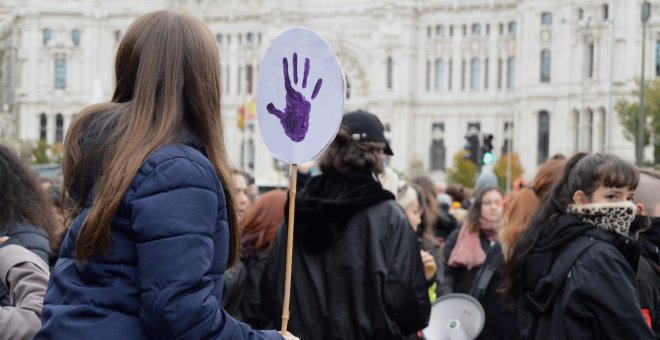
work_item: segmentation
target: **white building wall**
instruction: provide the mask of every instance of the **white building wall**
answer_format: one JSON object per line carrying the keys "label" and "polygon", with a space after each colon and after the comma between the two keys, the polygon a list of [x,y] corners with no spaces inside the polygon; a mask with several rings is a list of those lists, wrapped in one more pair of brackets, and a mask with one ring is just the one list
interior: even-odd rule
{"label": "white building wall", "polygon": [[[239,167],[244,133],[236,128],[237,109],[253,95],[246,91],[245,66],[253,65],[253,93],[257,86],[257,66],[268,45],[279,33],[294,25],[306,26],[321,33],[334,48],[349,80],[351,94],[345,105],[346,110],[364,109],[377,113],[390,128],[388,135],[395,153],[390,163],[396,170],[407,172],[413,162],[421,162],[428,171],[431,163],[432,126],[435,122],[444,124],[445,165],[450,168],[454,154],[462,149],[468,122],[480,122],[482,132],[494,134],[495,154],[501,156],[505,121],[514,121],[514,151],[519,154],[529,178],[538,163],[538,114],[543,110],[550,114],[550,155],[578,151],[611,151],[631,160],[635,157],[633,144],[625,140],[615,112],[610,112],[610,92],[614,102],[634,89],[641,66],[641,26],[639,22],[639,1],[565,0],[401,0],[397,1],[365,0],[306,1],[294,0],[222,0],[187,1],[177,0],[132,1],[56,0],[6,0],[0,6],[0,46],[6,49],[0,92],[1,104],[7,103],[16,118],[18,138],[39,139],[39,116],[43,111],[49,118],[47,141],[55,142],[55,114],[62,113],[66,129],[75,113],[94,102],[111,100],[114,82],[115,31],[122,35],[136,16],[152,10],[170,8],[184,10],[203,19],[214,33],[224,35],[219,47],[223,80],[222,114],[225,120],[225,138],[232,162]],[[276,180],[281,176],[259,135],[257,127],[247,139],[253,138],[256,147],[253,173],[258,177]],[[653,15],[647,30],[646,79],[655,78],[655,45],[660,36],[660,17]],[[67,87],[63,91],[54,89],[56,55],[67,58]],[[541,52],[545,47],[551,51],[551,82],[540,82]],[[594,75],[585,77],[585,56],[589,42],[594,44]],[[478,58],[480,67],[479,87],[470,89],[471,58]],[[435,58],[442,58],[444,62],[442,89],[435,90]],[[507,90],[507,58],[514,56],[515,60],[515,87]],[[394,59],[393,88],[388,90],[386,66],[388,55]],[[80,47],[72,46],[71,30],[81,29]],[[51,41],[43,47],[42,36],[44,27],[53,30]],[[541,12],[552,12],[552,25],[541,25]],[[610,21],[603,21],[602,6],[609,3]],[[481,24],[481,35],[472,35],[472,24]],[[507,33],[510,22],[515,22],[516,34]],[[594,112],[594,125],[587,123],[589,111]],[[462,61],[467,62],[462,89]],[[436,25],[443,25],[444,34],[436,34]],[[660,4],[653,3],[653,13],[660,13]],[[246,42],[247,33],[253,33],[254,43]],[[498,65],[501,58],[502,65],[500,89]],[[578,19],[578,7],[583,9],[583,20]],[[575,112],[579,113],[580,120],[575,123]],[[453,36],[449,36],[449,26],[453,26]]]}

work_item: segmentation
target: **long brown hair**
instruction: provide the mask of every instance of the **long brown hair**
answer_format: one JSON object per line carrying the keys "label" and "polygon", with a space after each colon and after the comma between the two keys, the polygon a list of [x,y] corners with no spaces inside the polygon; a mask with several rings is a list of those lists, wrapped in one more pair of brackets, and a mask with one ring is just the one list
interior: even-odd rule
{"label": "long brown hair", "polygon": [[[165,144],[173,143],[183,127],[199,138],[206,154],[215,169],[224,188],[231,237],[228,267],[232,266],[239,258],[240,238],[235,208],[233,183],[223,140],[223,128],[220,109],[220,63],[218,49],[212,34],[201,21],[191,16],[168,11],[157,11],[140,16],[128,29],[118,48],[115,64],[116,87],[111,103],[87,107],[72,126],[66,140],[63,160],[65,183],[83,161],[85,155],[81,155],[79,141],[86,122],[99,113],[112,112],[116,113],[116,125],[103,146],[103,169],[94,184],[94,200],[88,215],[83,223],[76,242],[76,259],[83,261],[92,256],[99,250],[107,252],[110,241],[110,224],[133,178],[149,154]],[[77,200],[78,211],[84,201]]]}
{"label": "long brown hair", "polygon": [[417,176],[410,181],[415,184],[416,184],[418,188],[422,190],[421,193],[424,199],[424,210],[421,223],[420,228],[427,232],[431,235],[435,235],[435,225],[441,213],[437,200],[435,192],[435,186],[433,180],[426,176]]}
{"label": "long brown hair", "polygon": [[282,190],[273,190],[264,194],[248,209],[243,223],[244,227],[243,231],[242,240],[243,249],[249,256],[253,256],[260,252],[268,251],[284,219],[285,205],[287,198],[286,192]]}
{"label": "long brown hair", "polygon": [[511,247],[520,234],[527,228],[542,199],[546,197],[555,182],[560,178],[565,162],[565,157],[562,155],[557,155],[548,160],[540,166],[534,179],[532,188],[524,188],[514,195],[506,206],[503,219],[504,223],[499,236],[504,255],[508,258],[508,253]]}

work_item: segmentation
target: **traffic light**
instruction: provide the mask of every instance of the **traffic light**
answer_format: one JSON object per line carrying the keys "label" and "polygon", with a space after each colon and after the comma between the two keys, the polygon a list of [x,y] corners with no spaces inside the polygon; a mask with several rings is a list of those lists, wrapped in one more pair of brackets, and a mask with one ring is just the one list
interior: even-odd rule
{"label": "traffic light", "polygon": [[487,134],[483,136],[482,157],[482,164],[485,165],[490,165],[494,163],[495,161],[495,157],[492,151],[493,147],[492,142],[493,138],[493,134]]}
{"label": "traffic light", "polygon": [[479,151],[479,138],[477,134],[469,133],[464,136],[465,140],[466,138],[466,143],[464,147],[465,152],[464,159],[470,160],[473,163],[479,167],[481,165]]}

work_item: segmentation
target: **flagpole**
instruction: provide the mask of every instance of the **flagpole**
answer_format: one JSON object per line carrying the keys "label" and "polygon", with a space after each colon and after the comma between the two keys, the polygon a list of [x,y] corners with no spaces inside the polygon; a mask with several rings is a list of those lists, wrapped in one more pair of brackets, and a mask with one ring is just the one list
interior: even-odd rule
{"label": "flagpole", "polygon": [[290,313],[289,309],[291,284],[292,260],[294,228],[295,204],[297,181],[297,164],[291,164],[289,199],[288,237],[287,248],[286,269],[285,274],[285,285],[282,320],[281,334],[286,336],[289,317]]}

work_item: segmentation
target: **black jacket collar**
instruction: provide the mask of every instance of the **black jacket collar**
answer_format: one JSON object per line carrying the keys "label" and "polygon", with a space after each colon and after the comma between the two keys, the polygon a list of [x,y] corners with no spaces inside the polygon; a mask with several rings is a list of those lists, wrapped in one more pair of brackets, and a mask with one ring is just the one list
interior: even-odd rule
{"label": "black jacket collar", "polygon": [[334,243],[339,239],[347,227],[349,220],[358,212],[368,207],[386,200],[394,199],[393,194],[383,189],[381,185],[370,173],[355,171],[344,174],[336,173],[327,173],[311,178],[296,198],[295,238],[299,239],[310,249],[316,249],[321,250]]}

